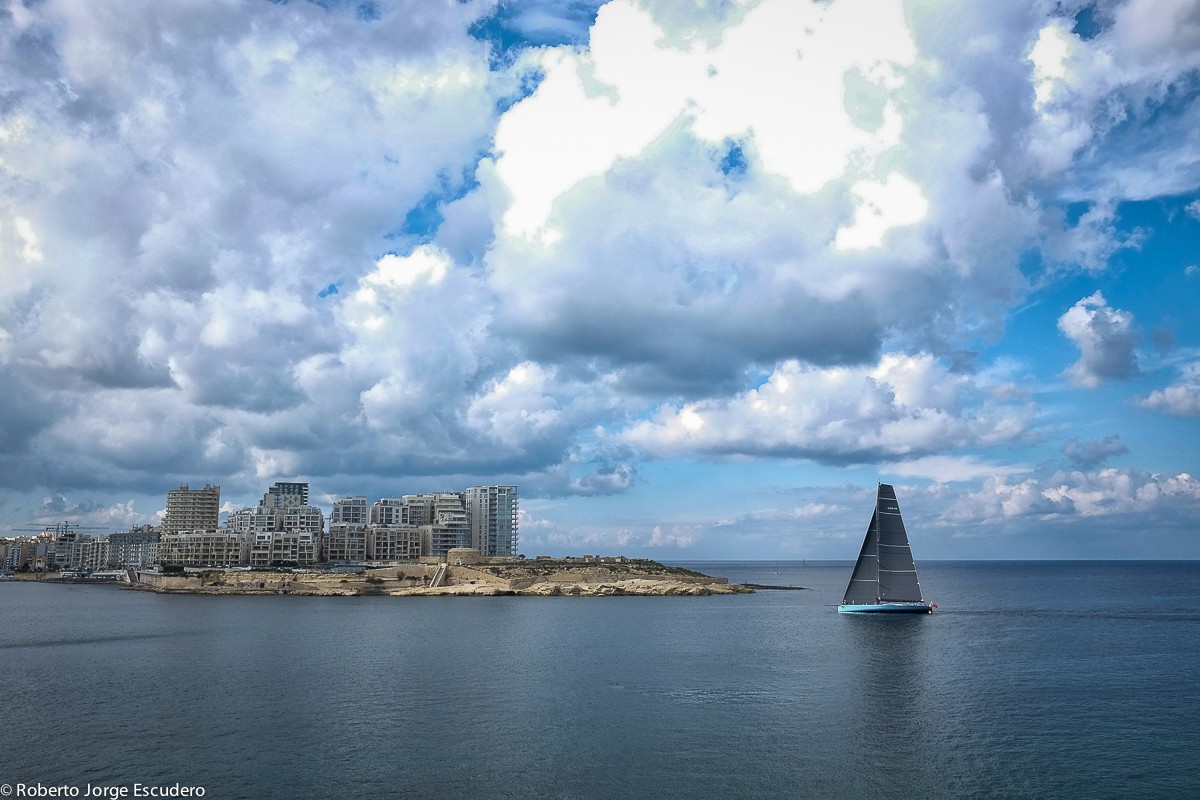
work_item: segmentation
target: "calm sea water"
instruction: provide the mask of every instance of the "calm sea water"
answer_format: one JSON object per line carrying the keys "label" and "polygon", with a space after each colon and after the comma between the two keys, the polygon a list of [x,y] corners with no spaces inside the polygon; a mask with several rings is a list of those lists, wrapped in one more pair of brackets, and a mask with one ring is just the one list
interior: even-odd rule
{"label": "calm sea water", "polygon": [[0,584],[0,783],[86,786],[181,785],[204,787],[206,798],[521,798],[1176,798],[1200,796],[1200,563],[921,563],[922,586],[940,607],[935,615],[880,619],[836,614],[850,564],[726,563],[689,565],[736,581],[807,586],[810,590],[708,598],[334,598],[162,596],[107,587]]}

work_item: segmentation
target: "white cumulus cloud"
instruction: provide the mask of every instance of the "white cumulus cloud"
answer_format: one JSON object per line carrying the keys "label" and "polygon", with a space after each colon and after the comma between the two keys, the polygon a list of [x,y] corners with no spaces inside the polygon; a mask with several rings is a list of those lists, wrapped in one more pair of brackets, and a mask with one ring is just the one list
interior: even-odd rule
{"label": "white cumulus cloud", "polygon": [[[874,130],[863,130],[847,112],[840,76],[853,70],[885,94],[902,83],[895,67],[912,62],[916,54],[898,5],[849,0],[827,5],[766,0],[713,40],[696,36],[674,41],[649,12],[629,0],[614,0],[599,10],[587,51],[548,51],[542,65],[546,75],[535,93],[508,112],[497,128],[497,173],[513,198],[503,220],[508,233],[532,237],[546,225],[554,201],[579,182],[606,172],[618,159],[637,156],[679,118],[688,119],[695,134],[712,144],[728,139],[750,139],[765,169],[786,179],[795,192],[810,193],[842,174],[853,155],[871,158],[895,142],[900,120],[885,98],[882,107],[886,123]],[[860,21],[869,8],[873,24],[864,28]]]}
{"label": "white cumulus cloud", "polygon": [[1058,323],[1058,329],[1080,349],[1080,359],[1066,370],[1065,375],[1075,385],[1092,388],[1109,379],[1127,379],[1138,374],[1139,370],[1135,349],[1140,338],[1131,313],[1110,307],[1101,293],[1097,291],[1092,295],[1079,301],[1060,317]]}
{"label": "white cumulus cloud", "polygon": [[1003,391],[980,391],[968,376],[955,374],[929,355],[909,356],[889,353],[873,366],[819,369],[792,361],[782,363],[760,386],[730,397],[661,407],[652,418],[633,424],[619,438],[657,456],[692,455],[792,455],[834,461],[928,453],[974,445],[1020,440],[1029,425],[1028,410],[1021,402],[1008,402]]}
{"label": "white cumulus cloud", "polygon": [[1200,362],[1185,365],[1180,381],[1163,389],[1153,391],[1138,402],[1142,407],[1156,411],[1179,416],[1200,416]]}

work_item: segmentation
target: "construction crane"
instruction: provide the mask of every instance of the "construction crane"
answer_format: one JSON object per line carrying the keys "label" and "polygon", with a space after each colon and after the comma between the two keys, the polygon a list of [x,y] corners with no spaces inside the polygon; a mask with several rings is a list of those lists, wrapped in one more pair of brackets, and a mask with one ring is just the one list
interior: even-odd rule
{"label": "construction crane", "polygon": [[[40,527],[33,527],[13,528],[11,532],[16,533],[22,532],[31,533],[48,533],[53,532],[56,540],[61,538],[67,534],[75,531],[86,530],[108,530],[104,527],[88,526],[83,526],[73,522],[63,521],[52,526],[48,525],[43,525]],[[38,525],[38,523],[24,523],[31,526]]]}
{"label": "construction crane", "polygon": [[[12,533],[53,534],[53,542],[70,542],[76,540],[76,531],[95,531],[108,530],[104,527],[86,526],[68,521],[64,521],[53,525],[43,525],[35,527],[12,528]],[[54,552],[58,547],[53,547],[45,556],[41,564],[33,567],[35,572],[41,572],[47,569],[54,570],[57,556]],[[35,526],[40,523],[25,523],[26,525]]]}

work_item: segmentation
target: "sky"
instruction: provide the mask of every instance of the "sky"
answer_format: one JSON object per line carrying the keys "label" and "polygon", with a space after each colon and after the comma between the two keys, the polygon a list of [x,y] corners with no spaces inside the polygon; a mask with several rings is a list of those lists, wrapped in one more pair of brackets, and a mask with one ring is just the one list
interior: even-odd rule
{"label": "sky", "polygon": [[315,505],[491,484],[520,486],[520,552],[532,555],[627,554],[670,560],[855,558],[880,481],[895,484],[917,559],[1200,558],[1200,2],[1181,0],[987,2],[854,0],[370,1],[164,0],[0,0],[0,535],[63,520],[112,532],[159,520],[170,488],[219,484],[226,511],[255,503],[275,480],[309,481]]}

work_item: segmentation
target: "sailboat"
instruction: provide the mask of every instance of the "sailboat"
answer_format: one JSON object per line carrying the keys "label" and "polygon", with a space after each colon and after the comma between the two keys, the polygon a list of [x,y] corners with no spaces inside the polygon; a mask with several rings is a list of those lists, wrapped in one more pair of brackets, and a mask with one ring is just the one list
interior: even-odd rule
{"label": "sailboat", "polygon": [[878,485],[877,502],[859,555],[842,602],[837,609],[841,613],[932,613],[934,605],[923,598],[911,550],[894,489],[890,484]]}

